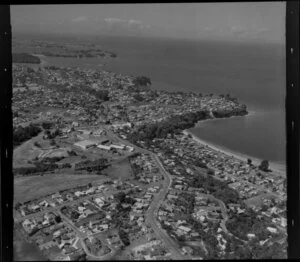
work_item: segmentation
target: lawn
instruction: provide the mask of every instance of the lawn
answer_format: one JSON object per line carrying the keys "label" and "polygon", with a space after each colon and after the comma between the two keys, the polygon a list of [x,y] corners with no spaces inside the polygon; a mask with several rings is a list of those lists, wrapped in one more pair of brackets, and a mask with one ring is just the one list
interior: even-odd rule
{"label": "lawn", "polygon": [[38,148],[34,146],[34,142],[37,142],[41,140],[42,138],[42,132],[41,134],[25,142],[21,145],[14,149],[13,156],[13,167],[15,168],[24,166],[28,166],[27,160],[31,160],[39,156],[40,152],[44,152]]}
{"label": "lawn", "polygon": [[132,171],[128,160],[128,158],[126,158],[119,161],[113,162],[111,166],[105,170],[103,171],[106,173],[107,173],[109,178],[115,179],[119,179],[126,180],[133,177],[130,176]]}
{"label": "lawn", "polygon": [[255,196],[251,198],[245,200],[244,202],[249,206],[255,206],[260,207],[263,203],[262,198],[265,198],[270,199],[275,198],[270,194],[266,193],[262,193],[262,194]]}
{"label": "lawn", "polygon": [[16,177],[14,179],[14,200],[17,202],[22,202],[55,192],[59,190],[75,187],[75,186],[84,184],[101,182],[101,180],[106,179],[102,176],[96,175],[80,175],[58,174],[51,175],[38,176]]}

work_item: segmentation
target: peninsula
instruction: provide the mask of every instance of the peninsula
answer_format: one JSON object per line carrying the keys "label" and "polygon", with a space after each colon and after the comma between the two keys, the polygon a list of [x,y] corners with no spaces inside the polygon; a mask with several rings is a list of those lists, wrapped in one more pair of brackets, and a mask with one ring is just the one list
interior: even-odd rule
{"label": "peninsula", "polygon": [[196,93],[157,91],[151,89],[151,80],[144,76],[131,76],[111,72],[73,67],[44,66],[38,69],[29,69],[26,65],[13,64],[14,93],[13,100],[13,123],[15,200],[14,213],[15,226],[28,242],[35,243],[49,260],[172,259],[286,258],[286,179],[273,173],[261,170],[257,165],[225,154],[194,140],[186,130],[205,119],[248,115],[247,106],[239,103],[236,97]]}

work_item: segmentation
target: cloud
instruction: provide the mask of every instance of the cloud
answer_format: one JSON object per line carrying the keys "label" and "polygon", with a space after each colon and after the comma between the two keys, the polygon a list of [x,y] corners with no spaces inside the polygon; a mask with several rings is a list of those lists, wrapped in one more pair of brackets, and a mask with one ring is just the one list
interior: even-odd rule
{"label": "cloud", "polygon": [[116,18],[105,18],[104,20],[108,23],[112,24],[117,23],[126,23],[127,21],[127,20]]}
{"label": "cloud", "polygon": [[215,30],[214,28],[208,27],[203,27],[204,31],[209,32],[211,32]]}
{"label": "cloud", "polygon": [[230,30],[231,34],[236,37],[248,39],[257,39],[263,37],[263,34],[268,32],[270,30],[267,28],[248,28],[240,26],[234,26],[230,28]]}
{"label": "cloud", "polygon": [[73,22],[80,22],[87,21],[87,17],[85,16],[80,16],[71,20]]}
{"label": "cloud", "polygon": [[145,24],[141,21],[132,19],[125,20],[127,19],[113,18],[105,18],[104,21],[110,25],[117,26],[131,30],[134,30],[147,29],[151,28],[151,26],[147,24]]}
{"label": "cloud", "polygon": [[128,23],[131,24],[135,25],[139,25],[143,24],[143,22],[136,20],[128,20]]}
{"label": "cloud", "polygon": [[248,30],[246,28],[239,26],[232,26],[230,29],[230,31],[234,34],[240,34],[245,32]]}

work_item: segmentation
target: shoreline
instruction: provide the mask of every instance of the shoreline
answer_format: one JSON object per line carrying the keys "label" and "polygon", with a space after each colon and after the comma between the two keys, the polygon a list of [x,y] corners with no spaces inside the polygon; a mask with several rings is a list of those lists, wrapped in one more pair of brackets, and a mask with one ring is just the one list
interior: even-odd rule
{"label": "shoreline", "polygon": [[[247,161],[247,157],[251,159],[253,164],[259,166],[262,160],[252,156],[247,155],[241,152],[235,151],[220,145],[215,144],[212,142],[206,141],[194,135],[188,128],[187,132],[192,135],[193,139],[199,143],[209,147],[214,150],[219,151],[229,156],[232,156],[238,159],[243,161]],[[170,91],[172,88],[171,92],[177,91],[181,91],[186,92],[191,91],[185,89],[180,86],[169,84],[159,81],[154,81],[151,87],[155,90],[165,90]],[[273,173],[283,176],[286,176],[286,165],[284,164],[269,161],[269,166]],[[41,62],[40,66],[44,66],[50,63],[47,60],[46,56],[39,54],[33,54],[40,58]],[[243,116],[251,117],[255,116],[258,112],[255,110],[247,110],[249,114],[238,116],[231,116],[228,118],[235,117],[245,117]],[[213,117],[215,118],[211,118],[197,122],[194,127],[200,127],[201,123],[205,121],[213,121],[222,119],[226,118],[217,118]]]}
{"label": "shoreline", "polygon": [[[193,140],[216,151],[218,151],[231,157],[232,156],[237,159],[247,162],[247,159],[250,158],[255,166],[259,166],[262,160],[259,159],[251,156],[249,156],[243,153],[231,150],[220,145],[217,145],[211,142],[203,140],[195,135],[189,130],[183,130],[184,135],[185,134],[189,134],[191,135]],[[272,172],[274,174],[286,177],[286,166],[282,164],[274,162],[269,161],[269,165]]]}

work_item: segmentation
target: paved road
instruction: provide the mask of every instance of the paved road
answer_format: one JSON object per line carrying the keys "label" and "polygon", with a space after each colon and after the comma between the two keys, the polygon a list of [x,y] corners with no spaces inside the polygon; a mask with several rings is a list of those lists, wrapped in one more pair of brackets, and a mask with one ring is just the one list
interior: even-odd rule
{"label": "paved road", "polygon": [[173,259],[186,259],[179,251],[179,246],[171,239],[170,238],[166,232],[160,228],[159,223],[156,219],[157,213],[161,203],[168,191],[168,190],[170,183],[170,179],[169,177],[165,175],[165,179],[163,182],[163,186],[159,193],[157,194],[149,207],[149,208],[146,215],[146,220],[145,222],[150,224],[152,228],[155,232],[159,238],[161,240],[165,243],[171,254]]}
{"label": "paved road", "polygon": [[[152,152],[145,149],[132,144],[128,141],[122,139],[113,133],[112,135],[114,137],[124,144],[132,146],[139,152],[151,155],[157,164],[159,168],[161,173],[164,175],[163,186],[158,194],[154,198],[149,207],[146,216],[146,220],[145,222],[150,224],[152,228],[155,232],[159,239],[163,241],[171,254],[173,259],[178,260],[185,260],[190,259],[180,253],[180,248],[160,226],[160,223],[156,219],[158,210],[162,201],[165,197],[172,183],[172,178],[168,172],[164,168],[157,155]],[[113,132],[106,131],[111,134]]]}

